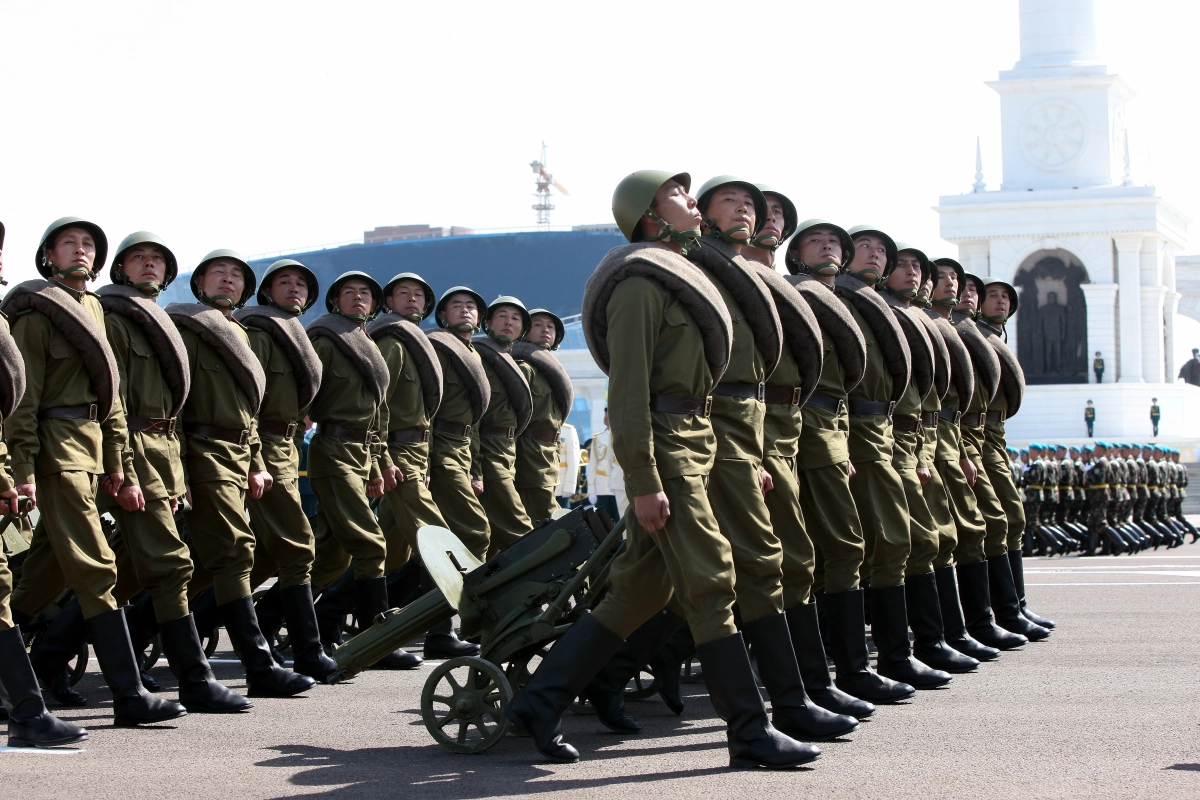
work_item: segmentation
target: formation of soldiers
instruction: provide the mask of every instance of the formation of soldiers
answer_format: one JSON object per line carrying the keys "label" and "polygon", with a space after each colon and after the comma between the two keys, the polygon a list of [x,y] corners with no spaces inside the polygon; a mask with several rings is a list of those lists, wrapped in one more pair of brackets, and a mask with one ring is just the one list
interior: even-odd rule
{"label": "formation of soldiers", "polygon": [[[1022,563],[1028,531],[1060,530],[1041,477],[1031,484],[1005,444],[1004,422],[1022,408],[1025,379],[1003,333],[1019,299],[1011,284],[969,274],[952,258],[935,259],[869,225],[846,229],[819,218],[800,222],[793,202],[777,191],[730,176],[714,177],[693,194],[688,174],[647,170],[631,174],[615,189],[613,215],[630,244],[610,250],[586,284],[582,319],[589,350],[609,378],[609,451],[623,478],[626,532],[601,601],[568,629],[504,712],[547,759],[575,762],[580,754],[562,737],[561,716],[581,696],[609,729],[634,735],[641,726],[624,708],[624,687],[649,668],[668,707],[681,713],[680,665],[698,658],[713,706],[726,722],[731,767],[791,768],[820,756],[814,742],[851,735],[877,708],[943,685],[1012,649],[1048,638],[1055,625],[1026,604]],[[427,524],[447,527],[481,560],[511,544],[556,509],[560,433],[573,402],[570,380],[552,353],[566,334],[558,316],[506,295],[489,302],[466,286],[439,295],[418,275],[402,272],[383,286],[361,271],[341,274],[322,295],[327,312],[304,329],[297,318],[322,296],[313,272],[290,258],[275,262],[260,278],[235,251],[214,250],[191,273],[195,304],[156,305],[179,270],[170,248],[150,232],[126,236],[111,259],[109,287],[86,289],[109,261],[105,233],[91,221],[65,217],[47,228],[35,258],[43,279],[14,286],[0,306],[13,328],[0,336],[0,404],[7,455],[0,479],[0,513],[14,514],[24,497],[42,511],[14,589],[7,569],[0,570],[0,671],[12,745],[52,746],[77,741],[88,733],[47,713],[38,682],[61,704],[87,703],[70,685],[66,664],[87,638],[112,691],[117,725],[156,723],[191,713],[246,712],[255,697],[293,696],[335,679],[329,648],[341,641],[347,614],[363,626],[433,587],[416,553],[416,531]],[[1081,455],[1088,500],[1104,490],[1105,506],[1086,508],[1088,530],[1129,535],[1112,482],[1113,457],[1100,443]],[[200,642],[222,625],[246,672],[246,697],[215,681]],[[179,685],[177,703],[153,693],[138,656],[155,633]],[[423,655],[440,658],[479,653],[446,623],[427,632]],[[319,507],[311,525],[298,494],[300,443],[307,421],[315,422],[306,471]],[[69,587],[74,593],[26,653],[22,632]],[[1161,509],[1149,491],[1137,527],[1175,513],[1163,491]],[[422,659],[399,649],[376,667],[410,670]],[[289,670],[273,645],[283,625],[294,657]]]}
{"label": "formation of soldiers", "polygon": [[1008,448],[1014,479],[1022,494],[1027,522],[1024,546],[1026,554],[1059,555],[1078,551],[1085,556],[1130,554],[1149,548],[1182,546],[1189,534],[1193,543],[1200,539],[1200,532],[1184,517],[1183,508],[1189,477],[1178,450],[1162,445],[1096,442],[1081,447],[1033,443],[1023,449]]}

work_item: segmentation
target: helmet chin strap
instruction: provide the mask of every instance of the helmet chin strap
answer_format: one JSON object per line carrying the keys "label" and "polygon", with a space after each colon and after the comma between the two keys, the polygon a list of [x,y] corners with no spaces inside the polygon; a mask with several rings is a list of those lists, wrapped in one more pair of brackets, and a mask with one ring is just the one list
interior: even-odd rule
{"label": "helmet chin strap", "polygon": [[370,320],[371,316],[366,314],[352,314],[343,312],[339,310],[334,310],[336,314],[359,324],[364,324]]}
{"label": "helmet chin strap", "polygon": [[[209,306],[223,312],[234,308],[236,304],[233,298],[227,295],[218,295],[210,297],[202,291],[198,292],[197,300],[201,303]],[[226,305],[220,305],[217,301],[225,301]]]}
{"label": "helmet chin strap", "polygon": [[144,282],[133,284],[133,287],[151,298],[156,298],[161,294],[162,286],[156,282]]}
{"label": "helmet chin strap", "polygon": [[850,274],[869,285],[874,285],[878,283],[880,279],[880,273],[873,267],[867,267],[856,272],[851,272]]}
{"label": "helmet chin strap", "polygon": [[699,246],[699,239],[702,233],[697,229],[679,231],[652,211],[648,210],[645,215],[660,228],[659,236],[649,241],[659,242],[670,241],[680,248],[681,254],[686,256],[689,251]]}
{"label": "helmet chin strap", "polygon": [[957,306],[959,302],[958,298],[951,296],[933,300],[932,304],[937,307],[953,311]]}
{"label": "helmet chin strap", "polygon": [[406,315],[402,315],[403,318],[410,322],[414,324],[419,324],[422,320],[422,316],[420,312],[414,312]]}
{"label": "helmet chin strap", "polygon": [[893,295],[907,300],[911,302],[917,297],[917,289],[893,289],[885,285],[884,288],[887,292]]}
{"label": "helmet chin strap", "polygon": [[77,267],[64,269],[51,264],[54,276],[62,280],[93,280],[95,276],[93,272],[89,269],[84,267]]}
{"label": "helmet chin strap", "polygon": [[469,336],[473,335],[480,330],[479,328],[472,323],[464,321],[453,325],[447,325],[448,330],[460,334],[465,334]]}
{"label": "helmet chin strap", "polygon": [[[748,226],[742,225],[737,225],[732,227],[728,230],[722,230],[716,223],[714,218],[708,217],[704,219],[704,224],[708,226],[715,236],[730,244],[738,245],[753,244],[752,239],[751,232]],[[746,234],[746,238],[734,238],[732,234],[740,232]]]}
{"label": "helmet chin strap", "polygon": [[509,336],[508,335],[496,332],[488,328],[486,331],[487,336],[505,347],[510,347],[516,340]]}
{"label": "helmet chin strap", "polygon": [[1007,321],[1008,317],[1007,315],[989,315],[985,316],[979,311],[979,315],[988,322],[988,323],[998,327],[1003,327]]}
{"label": "helmet chin strap", "polygon": [[751,238],[747,244],[754,247],[774,253],[782,242],[781,238],[777,233],[765,231]]}

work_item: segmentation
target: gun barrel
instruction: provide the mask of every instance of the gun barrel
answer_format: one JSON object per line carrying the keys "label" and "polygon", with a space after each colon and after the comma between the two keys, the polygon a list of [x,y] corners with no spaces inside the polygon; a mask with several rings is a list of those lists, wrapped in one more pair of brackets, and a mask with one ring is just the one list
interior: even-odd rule
{"label": "gun barrel", "polygon": [[435,589],[401,609],[390,609],[377,617],[371,626],[334,650],[333,656],[339,667],[338,681],[346,680],[371,666],[389,654],[420,636],[436,624],[452,618],[456,611],[441,591]]}

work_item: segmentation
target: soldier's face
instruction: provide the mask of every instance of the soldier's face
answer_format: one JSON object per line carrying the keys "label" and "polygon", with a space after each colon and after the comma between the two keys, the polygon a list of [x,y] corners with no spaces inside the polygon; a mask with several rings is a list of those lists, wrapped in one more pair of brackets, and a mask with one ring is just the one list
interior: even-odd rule
{"label": "soldier's face", "polygon": [[[701,229],[702,217],[695,201],[678,181],[671,180],[660,187],[650,208],[665,222],[678,231],[693,231]],[[643,224],[654,225],[648,219]]]}
{"label": "soldier's face", "polygon": [[933,282],[931,279],[925,281],[922,285],[919,293],[927,298],[932,298]]}
{"label": "soldier's face", "polygon": [[298,269],[285,269],[274,274],[269,293],[272,300],[276,305],[283,307],[304,307],[308,300],[309,294],[309,289],[306,278]]}
{"label": "soldier's face", "polygon": [[402,316],[418,315],[423,313],[427,302],[426,293],[420,283],[410,280],[402,280],[393,287],[390,295],[387,299],[390,310]]}
{"label": "soldier's face", "polygon": [[489,327],[494,333],[505,336],[514,341],[520,338],[523,332],[523,322],[519,309],[505,304],[494,310],[489,319]]}
{"label": "soldier's face", "polygon": [[82,228],[73,227],[60,232],[56,237],[54,242],[48,249],[47,258],[50,263],[61,270],[81,273],[81,277],[86,277],[82,271],[90,272],[96,257],[97,250],[94,238],[90,232]]}
{"label": "soldier's face", "polygon": [[937,300],[952,298],[956,298],[958,293],[958,277],[956,271],[950,267],[938,267],[937,272],[937,281],[932,299]]}
{"label": "soldier's face", "polygon": [[904,251],[899,255],[896,268],[891,272],[886,280],[886,284],[890,289],[898,291],[903,290],[915,290],[921,283],[921,263],[919,257],[910,251]]}
{"label": "soldier's face", "polygon": [[759,235],[774,235],[776,239],[781,238],[785,223],[784,208],[782,203],[773,195],[767,195],[768,216]]}
{"label": "soldier's face", "polygon": [[157,246],[146,244],[132,247],[125,251],[120,267],[121,272],[135,285],[151,283],[161,285],[165,279],[167,266],[164,252]]}
{"label": "soldier's face", "polygon": [[985,317],[1008,317],[1011,305],[1008,292],[1005,288],[998,286],[989,286],[983,300],[982,311]]}
{"label": "soldier's face", "polygon": [[532,316],[530,331],[526,337],[527,341],[536,344],[553,344],[557,333],[553,317],[546,314],[536,314]]}
{"label": "soldier's face", "polygon": [[840,236],[831,228],[819,226],[804,232],[800,239],[799,246],[799,261],[810,268],[827,263],[834,263],[841,264],[844,256]]}
{"label": "soldier's face", "polygon": [[747,241],[753,234],[757,220],[753,196],[748,190],[735,185],[726,185],[715,190],[709,202],[705,217],[712,220],[717,227],[729,234],[730,238],[740,241]]}
{"label": "soldier's face", "polygon": [[245,279],[242,267],[232,260],[220,258],[210,262],[198,282],[202,293],[212,299],[215,304],[227,308],[232,308],[242,296],[245,288]]}
{"label": "soldier's face", "polygon": [[974,281],[967,280],[965,283],[959,303],[958,310],[976,310],[978,302],[978,294],[977,287]]}
{"label": "soldier's face", "polygon": [[869,234],[857,237],[854,241],[855,249],[849,269],[853,273],[873,273],[877,276],[882,275],[887,263],[887,248],[883,239]]}
{"label": "soldier's face", "polygon": [[374,311],[374,301],[371,288],[365,281],[351,279],[342,284],[335,300],[336,306],[342,314],[368,316]]}
{"label": "soldier's face", "polygon": [[467,323],[478,327],[479,317],[479,310],[475,301],[469,294],[455,294],[448,299],[444,309],[443,314],[449,327]]}

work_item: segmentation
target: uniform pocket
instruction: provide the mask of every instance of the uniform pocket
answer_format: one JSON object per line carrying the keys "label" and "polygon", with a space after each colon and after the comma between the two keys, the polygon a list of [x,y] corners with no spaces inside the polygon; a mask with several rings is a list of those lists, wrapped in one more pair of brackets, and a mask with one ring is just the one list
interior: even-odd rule
{"label": "uniform pocket", "polygon": [[214,356],[208,357],[202,356],[198,358],[199,368],[214,372],[218,372],[222,370],[224,366],[221,360]]}
{"label": "uniform pocket", "polygon": [[52,359],[69,359],[77,356],[77,351],[71,344],[64,342],[55,342],[50,345],[49,354]]}
{"label": "uniform pocket", "polygon": [[287,374],[292,372],[292,366],[290,361],[285,358],[272,358],[269,362],[268,366],[270,371],[273,373],[282,374]]}
{"label": "uniform pocket", "polygon": [[680,305],[673,305],[666,310],[664,316],[664,320],[668,326],[685,326],[691,324],[690,318],[686,311]]}

